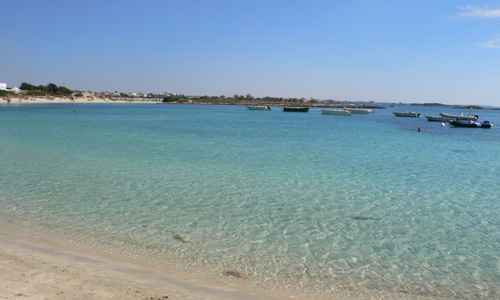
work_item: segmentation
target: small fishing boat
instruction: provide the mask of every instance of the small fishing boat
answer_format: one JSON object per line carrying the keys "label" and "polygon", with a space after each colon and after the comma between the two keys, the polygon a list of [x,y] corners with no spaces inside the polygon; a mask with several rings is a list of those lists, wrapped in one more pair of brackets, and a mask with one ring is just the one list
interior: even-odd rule
{"label": "small fishing boat", "polygon": [[305,107],[289,107],[285,106],[283,109],[284,112],[308,112],[310,107],[309,106]]}
{"label": "small fishing boat", "polygon": [[478,115],[472,115],[472,109],[470,109],[469,113],[466,115],[464,115],[461,111],[459,115],[455,115],[444,113],[440,113],[441,118],[442,117],[446,117],[450,118],[454,120],[467,120],[476,121],[480,118],[479,117]]}
{"label": "small fishing boat", "polygon": [[494,125],[487,121],[481,122],[469,120],[452,120],[448,122],[453,126],[460,127],[479,128],[490,128]]}
{"label": "small fishing boat", "polygon": [[351,115],[351,111],[346,109],[323,109],[322,112],[322,114],[327,115],[345,115],[343,116]]}
{"label": "small fishing boat", "polygon": [[257,106],[247,105],[247,108],[250,110],[269,110],[270,112],[271,108],[270,106]]}
{"label": "small fishing boat", "polygon": [[452,120],[456,120],[453,118],[449,117],[437,116],[425,115],[428,121],[443,122],[447,122]]}
{"label": "small fishing boat", "polygon": [[374,113],[374,111],[370,109],[356,108],[346,108],[346,110],[348,110],[353,114],[369,114]]}
{"label": "small fishing boat", "polygon": [[420,113],[414,112],[399,112],[393,111],[393,114],[398,117],[414,117],[418,118],[420,115]]}

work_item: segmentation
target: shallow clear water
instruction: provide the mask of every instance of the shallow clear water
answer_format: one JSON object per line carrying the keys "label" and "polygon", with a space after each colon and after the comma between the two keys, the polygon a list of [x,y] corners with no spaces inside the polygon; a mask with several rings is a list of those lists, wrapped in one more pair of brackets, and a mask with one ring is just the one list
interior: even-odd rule
{"label": "shallow clear water", "polygon": [[[68,104],[64,105],[40,105],[0,106],[0,229],[22,235],[28,235],[75,247],[94,248],[100,252],[185,271],[196,270],[208,278],[222,277],[225,270],[242,270],[251,276],[242,284],[289,294],[321,296],[375,294],[382,298],[414,296],[491,299],[500,297],[500,155],[500,111],[474,111],[495,125],[490,129],[453,128],[422,119],[393,117],[390,109],[377,110],[373,115],[333,116],[321,115],[321,109],[315,107],[308,113],[284,113],[277,107],[270,111],[249,111],[243,106],[164,105],[146,104]],[[436,115],[441,111],[458,113],[458,110],[415,106],[407,110]]]}

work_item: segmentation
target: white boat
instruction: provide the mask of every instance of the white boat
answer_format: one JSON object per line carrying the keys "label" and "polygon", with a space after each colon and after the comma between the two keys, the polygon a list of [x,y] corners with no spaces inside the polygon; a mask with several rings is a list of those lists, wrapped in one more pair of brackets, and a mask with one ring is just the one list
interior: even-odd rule
{"label": "white boat", "polygon": [[455,115],[444,113],[440,113],[440,116],[443,117],[447,117],[452,119],[453,120],[467,120],[476,121],[478,120],[478,116],[476,115],[472,115],[472,109],[470,109],[469,113],[466,115],[464,115],[461,111],[459,115]]}
{"label": "white boat", "polygon": [[271,110],[270,106],[257,106],[247,105],[247,108],[250,110]]}
{"label": "white boat", "polygon": [[420,113],[414,112],[399,112],[393,111],[393,114],[398,117],[417,117],[417,119],[420,115]]}
{"label": "white boat", "polygon": [[351,111],[350,110],[342,109],[323,109],[322,112],[322,114],[329,115],[345,115],[343,116],[351,115]]}
{"label": "white boat", "polygon": [[437,116],[425,115],[428,121],[445,122],[447,122],[451,120],[456,120],[453,118],[449,117]]}
{"label": "white boat", "polygon": [[346,110],[348,110],[353,114],[369,114],[374,113],[374,111],[370,109],[356,108],[346,108]]}

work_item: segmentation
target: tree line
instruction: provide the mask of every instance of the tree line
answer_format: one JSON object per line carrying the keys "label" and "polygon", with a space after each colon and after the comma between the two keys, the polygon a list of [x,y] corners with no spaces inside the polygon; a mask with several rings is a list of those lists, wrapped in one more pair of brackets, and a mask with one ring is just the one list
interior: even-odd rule
{"label": "tree line", "polygon": [[[224,101],[239,102],[255,102],[278,103],[285,103],[289,102],[300,103],[308,102],[315,103],[320,101],[312,98],[309,99],[305,98],[294,98],[272,97],[255,97],[250,94],[244,95],[240,95],[236,94],[232,97],[220,96],[202,96],[194,97],[180,94],[164,97],[162,102],[186,102],[189,100],[212,102]],[[47,95],[54,96],[74,96],[78,97],[82,96],[82,93],[78,91],[74,91],[63,86],[58,86],[54,83],[50,83],[46,85],[39,85],[37,86],[23,81],[19,88],[24,92],[26,96],[43,96]],[[121,92],[119,96],[127,98],[132,96]],[[153,96],[153,94],[148,94],[149,98]]]}
{"label": "tree line", "polygon": [[236,94],[232,97],[218,96],[208,96],[190,97],[183,95],[179,95],[164,97],[162,102],[184,102],[188,100],[201,101],[213,102],[214,101],[226,101],[246,102],[244,103],[253,102],[278,103],[280,102],[285,103],[289,102],[300,103],[308,102],[313,103],[317,103],[320,101],[313,98],[308,99],[306,98],[294,98],[272,97],[255,97],[250,94],[244,95],[240,95]]}
{"label": "tree line", "polygon": [[67,88],[63,86],[58,86],[54,83],[50,83],[46,85],[42,85],[36,86],[29,83],[23,82],[19,88],[20,90],[25,91],[27,96],[41,96],[46,95],[69,96],[73,95],[74,91]]}

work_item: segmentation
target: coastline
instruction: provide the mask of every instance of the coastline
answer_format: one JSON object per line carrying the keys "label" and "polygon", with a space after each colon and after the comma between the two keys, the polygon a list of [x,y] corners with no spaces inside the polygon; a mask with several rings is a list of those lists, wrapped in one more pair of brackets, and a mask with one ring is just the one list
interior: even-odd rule
{"label": "coastline", "polygon": [[[82,252],[81,248],[82,247],[69,245],[69,246],[67,247],[72,248],[77,250],[67,250],[72,253],[73,251]],[[21,259],[22,257],[23,261],[24,259],[32,257],[32,254],[28,253],[26,255],[22,255]],[[170,272],[171,274],[171,270],[167,267],[168,268],[162,268],[166,271],[164,272]],[[158,292],[158,297],[162,295],[163,291],[162,289],[159,294]],[[31,231],[33,229],[28,226],[26,229],[30,230],[30,233]],[[144,294],[144,292],[141,297],[143,298],[137,298],[140,299],[145,299]],[[155,287],[152,288],[147,290],[148,291],[153,291]],[[3,250],[4,252],[3,248],[0,247],[0,252],[1,254]],[[38,238],[38,235],[32,235],[32,237]],[[94,235],[90,235],[90,238],[94,238],[96,236]],[[117,259],[114,257],[109,258],[112,260],[113,260]],[[287,298],[282,295],[280,295],[280,298]],[[155,293],[155,295],[150,294],[153,295],[149,297],[157,297]],[[56,272],[53,270],[47,270],[50,272]],[[15,274],[18,273],[22,273],[20,272],[11,272]],[[184,277],[193,278],[190,276],[185,276],[184,274]],[[363,222],[358,222],[361,223],[369,223],[367,222],[361,221]],[[69,280],[71,279],[63,279],[63,281]],[[235,282],[239,280],[240,279],[234,279]],[[64,236],[66,235],[62,234],[58,236]],[[222,272],[218,272],[218,274],[223,274]],[[422,299],[424,298],[418,297],[418,299]],[[1,262],[2,266],[4,265],[3,261],[2,263]],[[33,220],[37,220],[35,217]],[[14,238],[14,240],[17,240],[17,238]],[[38,242],[35,242],[35,244],[38,244]],[[14,253],[18,253],[16,250]],[[234,251],[237,253],[240,251]],[[56,282],[56,280],[51,281],[54,282]],[[52,298],[46,297],[44,298],[48,298],[50,299]],[[344,297],[344,299],[349,299],[345,297]],[[168,292],[167,290],[167,296],[168,294],[169,290]],[[185,296],[188,298],[189,298],[189,296]],[[60,153],[58,152],[53,152],[56,153]],[[40,243],[43,244],[44,244],[44,242]],[[103,260],[106,262],[106,259]],[[0,293],[1,296],[3,294],[1,293]],[[50,239],[48,240],[52,240],[54,239]],[[202,248],[200,247],[198,246],[198,248]],[[133,105],[129,106],[132,107]],[[72,106],[69,104],[68,104],[68,105]],[[22,236],[21,239],[23,239]],[[119,278],[119,276],[116,277]],[[224,285],[225,284],[221,285],[224,286]],[[172,296],[169,297],[172,298]],[[93,248],[88,248],[91,249]],[[6,174],[8,174],[7,172]],[[22,219],[21,217],[20,219]],[[11,224],[13,224],[12,222]],[[1,236],[1,232],[0,234]],[[102,298],[101,296],[100,298]],[[289,296],[288,298],[290,298]],[[337,298],[336,296],[335,298]],[[417,298],[416,296],[415,298]],[[9,297],[8,299],[10,299]],[[64,299],[63,297],[62,299]],[[132,299],[134,299],[133,297]],[[29,264],[29,261],[28,262]],[[153,269],[154,271],[154,268]],[[27,272],[26,273],[27,275]],[[84,281],[85,283],[85,280]],[[121,280],[120,281],[121,283]]]}
{"label": "coastline", "polygon": [[[239,105],[243,106],[250,105],[281,106],[304,106],[324,108],[361,108],[382,110],[386,109],[386,107],[375,105],[338,104],[333,104],[321,102],[317,103],[285,102],[276,103],[274,102],[241,102],[219,101],[202,101],[194,100],[175,102],[168,102],[164,103],[158,99],[126,98],[103,98],[92,96],[90,94],[83,97],[74,97],[73,99],[66,97],[42,97],[38,96],[21,98],[20,96],[10,97],[10,103],[7,97],[0,97],[0,104],[41,104],[84,103],[133,103],[168,104],[193,104],[216,105]],[[429,106],[446,107],[452,109],[464,109],[487,110],[500,110],[500,108],[475,106],[476,105],[468,105],[464,106],[437,104],[421,104],[412,103],[404,105],[413,105],[425,107]]]}
{"label": "coastline", "polygon": [[0,97],[0,104],[45,104],[78,103],[161,103],[157,101],[133,101],[122,99],[114,99],[91,97],[78,97],[73,100],[69,98],[65,97],[49,97],[51,98],[43,97],[25,97],[21,99],[20,97],[11,97],[10,101],[9,103],[6,97]]}
{"label": "coastline", "polygon": [[17,96],[11,97],[9,102],[7,97],[0,97],[0,104],[20,104],[24,105],[35,104],[49,104],[94,103],[134,103],[165,104],[191,104],[214,105],[238,105],[242,106],[251,105],[282,106],[304,106],[324,108],[339,108],[350,107],[376,109],[385,109],[385,107],[366,105],[352,105],[340,104],[318,103],[285,102],[242,102],[220,101],[204,101],[194,100],[174,102],[163,102],[158,99],[126,98],[102,98],[89,95],[88,96],[71,98],[65,97],[42,97],[38,96],[34,97],[23,97]]}
{"label": "coastline", "polygon": [[32,241],[28,241],[0,232],[0,264],[2,268],[0,275],[0,299],[51,299],[55,300],[74,299],[186,299],[196,300],[201,299],[212,300],[219,299],[252,300],[270,300],[274,299],[244,292],[231,287],[222,286],[196,281],[177,275],[170,275],[157,270],[129,262],[119,261],[89,253],[81,253],[75,250],[69,249]]}
{"label": "coastline", "polygon": [[[290,295],[285,291],[277,292],[256,290],[249,287],[245,290],[219,282],[207,282],[192,278],[187,274],[171,274],[161,269],[94,253],[81,251],[53,244],[46,241],[33,240],[11,235],[0,230],[0,264],[2,271],[0,275],[0,300],[43,300],[47,299],[54,300],[86,299],[91,300],[113,299],[128,300],[174,300],[178,299],[197,300],[280,300],[288,299],[301,300],[327,299],[332,300],[402,299],[407,300],[447,300],[447,297],[414,295],[404,293],[396,294],[388,292],[376,291],[372,293],[352,294],[339,291],[326,297]],[[245,280],[237,278],[233,280]]]}

